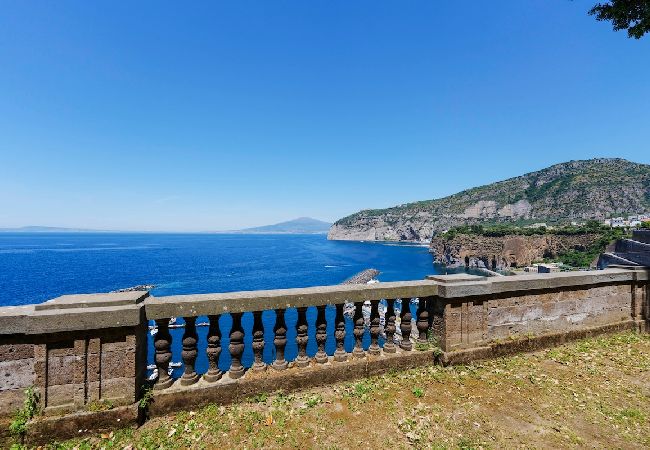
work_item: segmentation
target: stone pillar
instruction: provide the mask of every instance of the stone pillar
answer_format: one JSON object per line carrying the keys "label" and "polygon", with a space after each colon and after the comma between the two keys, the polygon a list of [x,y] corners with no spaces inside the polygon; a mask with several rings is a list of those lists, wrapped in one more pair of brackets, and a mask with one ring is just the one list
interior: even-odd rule
{"label": "stone pillar", "polygon": [[308,367],[310,360],[306,353],[306,349],[308,341],[308,324],[306,318],[306,307],[297,308],[298,315],[296,341],[298,348],[298,355],[295,361],[296,367]]}
{"label": "stone pillar", "polygon": [[379,300],[372,300],[371,303],[370,328],[371,341],[371,345],[369,346],[368,353],[372,355],[381,355],[381,349],[378,344],[378,339],[380,331],[380,319],[378,307],[379,303]]}
{"label": "stone pillar", "polygon": [[317,307],[317,317],[316,326],[317,328],[316,339],[318,346],[318,350],[314,358],[317,363],[322,364],[328,362],[328,356],[325,351],[325,345],[327,338],[327,327],[325,313],[326,305],[321,305]]}
{"label": "stone pillar", "polygon": [[363,350],[362,341],[365,330],[365,326],[362,312],[363,302],[356,302],[355,305],[354,322],[354,326],[355,346],[353,350],[353,356],[356,358],[360,358],[365,357],[365,351]]}
{"label": "stone pillar", "polygon": [[394,299],[386,299],[387,305],[385,315],[385,326],[386,340],[384,344],[383,351],[386,353],[396,353],[396,347],[394,341],[394,335],[396,331],[395,321],[396,321],[395,313],[394,308]]}
{"label": "stone pillar", "polygon": [[427,332],[429,328],[429,314],[427,306],[428,299],[424,298],[420,298],[419,301],[417,313],[417,320],[416,325],[418,332],[417,344],[428,344],[428,339]]}
{"label": "stone pillar", "polygon": [[158,378],[154,386],[154,389],[158,390],[167,388],[173,384],[174,379],[169,376],[168,369],[172,357],[171,344],[172,339],[168,329],[169,319],[156,320],[157,330],[154,341],[155,355],[155,360],[158,372]]}
{"label": "stone pillar", "polygon": [[347,354],[344,347],[344,342],[346,334],[345,322],[345,318],[343,312],[344,304],[336,304],[335,330],[336,348],[334,355],[334,360],[338,362],[343,362],[347,360]]}
{"label": "stone pillar", "polygon": [[196,372],[194,367],[198,352],[197,347],[198,338],[195,325],[196,317],[187,317],[185,320],[184,334],[182,344],[182,357],[185,367],[185,369],[180,381],[181,385],[191,385],[197,382],[200,378]]}
{"label": "stone pillar", "polygon": [[242,313],[233,313],[231,314],[233,321],[232,329],[230,335],[230,341],[229,350],[231,354],[231,364],[229,372],[230,378],[237,379],[243,376],[245,372],[245,369],[241,363],[241,359],[244,349],[244,333],[241,324],[241,319]]}
{"label": "stone pillar", "polygon": [[264,337],[264,330],[262,320],[262,311],[256,311],[252,314],[254,315],[253,334],[253,341],[252,345],[254,353],[254,363],[251,369],[258,372],[266,370],[266,365],[263,361]]}
{"label": "stone pillar", "polygon": [[445,302],[439,298],[435,298],[431,300],[433,304],[432,306],[431,329],[433,334],[437,341],[438,346],[444,351],[448,351],[447,345],[445,315]]}
{"label": "stone pillar", "polygon": [[219,326],[219,315],[211,315],[209,318],[210,324],[207,341],[207,354],[209,365],[209,369],[203,377],[207,382],[215,382],[222,378],[223,374],[218,365],[221,352],[221,334]]}
{"label": "stone pillar", "polygon": [[280,308],[276,313],[275,333],[274,344],[276,348],[276,358],[272,365],[275,370],[283,370],[287,368],[288,364],[285,359],[284,352],[287,341],[286,338],[286,334],[287,330],[284,316],[285,310]]}
{"label": "stone pillar", "polygon": [[402,298],[401,303],[401,319],[400,328],[402,336],[402,340],[400,343],[400,348],[407,351],[412,351],[412,342],[410,341],[410,337],[412,326],[411,322],[412,320],[412,315],[410,311],[410,298]]}
{"label": "stone pillar", "polygon": [[[7,418],[23,406],[26,388],[33,386],[38,397],[38,405],[45,415],[65,415],[75,411],[86,411],[93,402],[108,402],[116,407],[132,405],[137,401],[145,383],[147,367],[147,333],[148,325],[143,308],[143,301],[148,295],[145,291],[124,293],[88,294],[64,296],[34,305],[0,308],[0,403],[0,419]],[[159,374],[156,389],[169,387],[173,381],[168,375],[167,370],[171,356],[169,349],[171,341],[165,320],[160,320],[154,342],[156,366]]]}

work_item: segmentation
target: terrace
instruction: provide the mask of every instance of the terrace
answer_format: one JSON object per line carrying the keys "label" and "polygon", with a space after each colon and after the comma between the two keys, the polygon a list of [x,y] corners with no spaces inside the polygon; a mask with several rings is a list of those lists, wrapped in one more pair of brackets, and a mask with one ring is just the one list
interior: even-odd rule
{"label": "terrace", "polygon": [[[141,292],[65,296],[37,305],[0,308],[0,403],[4,430],[24,402],[24,390],[32,385],[38,396],[39,414],[30,421],[25,436],[26,442],[35,443],[139,423],[147,418],[209,404],[226,404],[266,392],[287,392],[423,366],[459,364],[562,344],[569,340],[615,331],[648,329],[648,271],[643,268],[614,267],[599,271],[542,274],[490,278],[467,275],[434,276],[418,281],[163,297],[153,297]],[[182,327],[170,327],[170,318],[177,318]],[[182,363],[182,370],[170,370],[170,363]]]}

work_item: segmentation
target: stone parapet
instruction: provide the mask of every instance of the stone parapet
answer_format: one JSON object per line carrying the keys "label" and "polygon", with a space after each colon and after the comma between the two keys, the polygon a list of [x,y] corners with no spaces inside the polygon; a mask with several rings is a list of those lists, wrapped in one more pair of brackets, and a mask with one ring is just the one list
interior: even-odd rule
{"label": "stone parapet", "polygon": [[[156,323],[152,336],[155,366],[152,375],[154,393],[150,413],[157,414],[207,402],[224,403],[270,390],[288,390],[371,375],[383,371],[433,363],[454,364],[519,351],[528,351],[599,333],[630,329],[648,330],[649,308],[648,269],[615,267],[608,270],[498,277],[464,275],[436,275],[417,281],[212,294],[154,297],[138,292],[65,296],[37,305],[0,308],[0,423],[22,405],[25,387],[34,386],[40,395],[43,414],[32,425],[34,443],[50,433],[67,438],[66,430],[102,427],[119,417],[130,423],[138,416],[132,410],[146,384],[147,354],[147,325]],[[270,330],[261,317],[269,310],[277,317]],[[220,316],[228,313],[233,325],[221,330]],[[173,360],[172,346],[182,347],[181,360]],[[182,363],[183,376],[170,370],[171,363]],[[198,358],[209,361],[207,369],[197,369]],[[295,357],[284,351],[292,346],[298,350]],[[252,313],[252,322],[243,321],[243,313]],[[201,339],[197,326],[208,326]],[[255,355],[251,362],[244,359],[246,353]],[[226,356],[230,365],[225,371],[223,365]],[[315,323],[307,320],[309,310]],[[284,318],[291,310],[292,320]]]}
{"label": "stone parapet", "polygon": [[[43,416],[63,416],[102,409],[133,405],[144,382],[146,366],[146,321],[142,302],[147,293],[128,293],[119,295],[109,294],[59,297],[39,305],[0,308],[0,422],[5,422],[23,404],[25,388],[34,387],[39,399],[39,408]],[[6,428],[0,434],[6,434]]]}

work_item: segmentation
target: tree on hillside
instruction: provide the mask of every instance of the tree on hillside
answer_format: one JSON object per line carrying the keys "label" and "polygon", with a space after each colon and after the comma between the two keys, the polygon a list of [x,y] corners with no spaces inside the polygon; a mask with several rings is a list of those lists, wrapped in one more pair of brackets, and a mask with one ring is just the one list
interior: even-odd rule
{"label": "tree on hillside", "polygon": [[614,31],[627,29],[628,37],[637,39],[641,38],[644,34],[650,31],[650,0],[611,0],[605,3],[600,3],[596,5],[589,11],[589,15],[594,15],[598,21],[611,21]]}

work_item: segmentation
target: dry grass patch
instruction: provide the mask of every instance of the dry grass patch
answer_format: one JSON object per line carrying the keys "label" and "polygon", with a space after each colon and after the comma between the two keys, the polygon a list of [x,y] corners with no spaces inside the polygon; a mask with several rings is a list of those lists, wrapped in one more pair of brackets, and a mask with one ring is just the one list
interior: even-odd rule
{"label": "dry grass patch", "polygon": [[243,402],[228,406],[211,405],[201,409],[153,419],[137,430],[123,429],[110,434],[71,441],[50,446],[58,448],[351,448],[387,447],[402,448],[567,448],[574,447],[649,448],[650,442],[650,335],[625,333],[585,340],[546,351],[497,359],[465,366],[444,367],[434,366],[414,369],[287,395],[282,393],[262,394]]}

